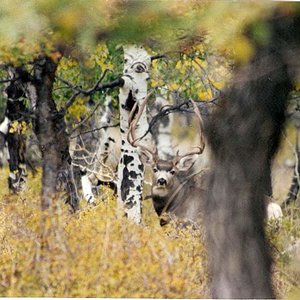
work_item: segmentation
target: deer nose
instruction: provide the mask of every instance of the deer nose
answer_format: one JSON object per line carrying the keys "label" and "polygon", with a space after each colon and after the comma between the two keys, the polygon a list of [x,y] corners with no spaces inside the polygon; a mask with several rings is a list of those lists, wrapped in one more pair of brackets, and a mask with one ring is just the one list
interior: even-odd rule
{"label": "deer nose", "polygon": [[157,181],[158,184],[162,186],[163,185],[167,185],[167,181],[163,178],[159,178]]}

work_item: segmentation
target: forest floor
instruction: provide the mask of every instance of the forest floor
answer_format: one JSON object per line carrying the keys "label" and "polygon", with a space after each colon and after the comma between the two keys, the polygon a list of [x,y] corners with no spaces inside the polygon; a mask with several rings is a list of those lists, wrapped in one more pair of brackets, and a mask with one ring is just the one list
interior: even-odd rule
{"label": "forest floor", "polygon": [[[0,169],[0,297],[68,297],[177,298],[210,298],[209,286],[210,280],[207,268],[207,257],[201,232],[178,230],[171,226],[161,229],[150,200],[144,202],[142,225],[136,225],[118,215],[115,206],[115,200],[110,189],[103,188],[95,206],[89,206],[82,200],[80,211],[74,214],[70,213],[68,207],[58,199],[52,209],[45,214],[41,214],[39,200],[40,186],[40,170],[36,178],[29,174],[28,189],[18,195],[10,194],[7,187],[8,169]],[[285,252],[285,249],[300,237],[300,206],[294,205],[286,212],[281,225],[273,223],[266,225],[271,244],[274,261],[273,276],[274,287],[278,298],[299,299],[300,265],[300,255]],[[285,197],[289,187],[292,175],[292,169],[285,168],[282,162],[291,154],[284,150],[284,155],[280,154],[274,165],[273,180],[275,201],[280,203]]]}

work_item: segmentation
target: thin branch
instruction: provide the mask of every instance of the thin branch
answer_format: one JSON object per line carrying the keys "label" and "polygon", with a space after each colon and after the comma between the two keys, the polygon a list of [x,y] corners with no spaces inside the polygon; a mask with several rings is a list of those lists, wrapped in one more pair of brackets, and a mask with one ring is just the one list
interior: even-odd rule
{"label": "thin branch", "polygon": [[70,136],[83,124],[91,118],[102,103],[100,102],[99,102],[92,111],[89,115],[76,125],[75,129],[74,127],[73,129],[69,134]]}
{"label": "thin branch", "polygon": [[122,87],[124,84],[124,80],[121,78],[119,78],[111,82],[101,84],[101,82],[107,72],[107,70],[106,69],[93,87],[87,90],[84,89],[64,79],[59,76],[56,76],[57,79],[64,83],[69,87],[75,91],[86,96],[92,95],[93,94],[98,91],[105,89],[107,89],[117,87]]}
{"label": "thin branch", "polygon": [[193,60],[199,67],[204,74],[206,78],[209,83],[210,88],[212,93],[213,96],[214,94],[214,92],[217,91],[219,93],[222,91],[214,85],[207,72],[196,60]]}
{"label": "thin branch", "polygon": [[65,106],[60,111],[60,113],[65,113],[70,106],[72,106],[75,101],[77,96],[80,94],[87,96],[91,95],[100,90],[108,88],[118,87],[123,86],[124,82],[125,81],[121,78],[120,78],[114,81],[107,83],[101,84],[101,82],[104,78],[108,70],[106,69],[102,74],[98,80],[93,87],[87,90],[82,89],[81,87],[77,86],[62,78],[58,76],[56,76],[56,78],[64,83],[74,90],[75,92]]}
{"label": "thin branch", "polygon": [[161,108],[158,114],[154,116],[150,122],[147,130],[144,134],[144,135],[139,138],[139,140],[143,139],[148,133],[152,131],[153,126],[162,118],[173,112],[181,111],[192,112],[185,109],[184,108],[184,107],[189,108],[189,106],[191,102],[189,100],[187,101],[182,103],[178,105],[172,105],[174,106],[168,105],[166,105]]}
{"label": "thin branch", "polygon": [[[162,118],[170,114],[170,113],[179,112],[194,113],[194,109],[190,109],[192,105],[192,101],[190,100],[185,100],[187,101],[181,103],[177,105],[166,105],[164,106],[160,109],[158,114],[154,116],[150,122],[147,131],[138,139],[140,140],[144,138],[149,132],[152,132],[152,129],[157,122]],[[200,104],[216,104],[215,102],[219,101],[219,96],[216,97],[208,101],[200,101],[194,102],[197,104],[200,102]]]}
{"label": "thin branch", "polygon": [[17,81],[17,80],[21,78],[17,77],[15,78],[5,79],[1,79],[0,82],[0,84],[4,84],[5,83]]}
{"label": "thin branch", "polygon": [[65,113],[68,109],[69,108],[71,107],[76,100],[77,96],[81,93],[77,91],[71,96],[71,97],[68,101],[66,105],[62,108],[60,109],[60,113]]}
{"label": "thin branch", "polygon": [[91,93],[98,88],[99,84],[101,83],[104,78],[106,74],[106,73],[110,70],[106,69],[104,71],[94,86],[95,87],[93,87],[86,92]]}
{"label": "thin branch", "polygon": [[73,139],[85,134],[93,132],[104,129],[117,127],[120,126],[120,123],[115,123],[117,124],[109,125],[105,125],[101,127],[90,130],[83,132],[82,132],[75,136],[70,137],[70,139]]}
{"label": "thin branch", "polygon": [[37,118],[35,114],[31,111],[27,111],[25,112],[19,111],[18,113],[23,116],[30,119],[35,119]]}
{"label": "thin branch", "polygon": [[158,59],[165,58],[166,58],[168,57],[164,54],[156,54],[158,55],[151,56],[151,61]]}
{"label": "thin branch", "polygon": [[0,69],[5,69],[9,67],[9,64],[0,64]]}

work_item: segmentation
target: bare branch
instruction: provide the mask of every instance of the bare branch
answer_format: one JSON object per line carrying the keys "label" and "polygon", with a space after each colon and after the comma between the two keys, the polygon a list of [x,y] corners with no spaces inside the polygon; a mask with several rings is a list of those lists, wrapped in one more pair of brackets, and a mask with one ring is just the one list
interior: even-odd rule
{"label": "bare branch", "polygon": [[[87,121],[94,115],[96,111],[102,103],[100,101],[94,108],[90,114],[80,122],[77,124],[75,128],[73,128],[73,129],[68,135],[70,136],[83,124]],[[90,131],[84,132],[87,133],[92,132],[98,130],[103,129],[105,128],[99,128],[101,129],[97,129]],[[115,125],[112,127],[116,127]],[[119,124],[118,122],[117,126]]]}
{"label": "bare branch", "polygon": [[64,83],[69,87],[75,91],[86,96],[92,95],[93,94],[98,91],[105,89],[107,89],[117,87],[122,87],[124,84],[124,80],[121,78],[119,78],[111,82],[101,84],[101,82],[108,71],[109,70],[105,70],[101,76],[92,88],[86,90],[64,79],[59,76],[56,76],[57,79]]}
{"label": "bare branch", "polygon": [[215,93],[216,90],[219,93],[222,91],[214,85],[207,72],[203,66],[201,66],[197,60],[193,60],[199,67],[203,73],[209,83],[209,85],[213,96]]}
{"label": "bare branch", "polygon": [[76,100],[77,96],[81,93],[77,91],[77,92],[74,93],[68,101],[66,105],[62,108],[60,109],[60,113],[64,113],[69,109],[67,108],[71,107]]}
{"label": "bare branch", "polygon": [[190,103],[191,103],[190,100],[189,100],[177,105],[166,105],[161,108],[158,114],[153,117],[149,124],[149,126],[147,130],[142,137],[139,138],[142,139],[150,132],[152,132],[152,129],[157,122],[162,118],[166,116],[171,113],[180,111],[182,112],[183,111],[191,113],[193,111],[188,110]]}
{"label": "bare branch", "polygon": [[65,106],[60,111],[60,113],[65,113],[68,109],[76,101],[76,97],[80,94],[82,94],[86,96],[89,96],[100,90],[110,88],[118,87],[123,86],[124,82],[125,81],[121,78],[120,78],[111,82],[101,84],[101,82],[104,78],[108,70],[105,70],[93,87],[87,90],[82,89],[81,87],[77,86],[66,80],[58,76],[56,76],[56,78],[64,83],[69,87],[75,91],[75,92],[71,97]]}
{"label": "bare branch", "polygon": [[77,125],[69,134],[70,136],[83,124],[91,118],[102,103],[100,102],[99,102],[92,111],[89,115],[80,122]]}
{"label": "bare branch", "polygon": [[156,54],[158,55],[151,56],[151,61],[158,59],[165,58],[166,58],[168,57],[164,54]]}
{"label": "bare branch", "polygon": [[[193,113],[195,111],[191,109],[192,100],[187,100],[177,105],[166,105],[162,107],[160,109],[158,114],[153,117],[149,124],[149,126],[147,130],[144,134],[140,139],[142,139],[150,132],[152,132],[152,129],[159,120],[164,117],[170,114],[170,113],[179,112]],[[195,102],[196,104],[200,103],[200,105],[207,104],[213,104],[218,105],[215,103],[219,100],[219,96],[216,97],[208,101],[199,101]]]}
{"label": "bare branch", "polygon": [[111,125],[107,125],[101,126],[101,127],[86,131],[80,133],[75,136],[70,137],[70,139],[73,139],[85,134],[93,132],[104,129],[117,127],[120,126],[120,123],[118,123]]}
{"label": "bare branch", "polygon": [[7,69],[9,66],[9,64],[0,64],[0,69]]}
{"label": "bare branch", "polygon": [[19,77],[13,77],[15,78],[6,79],[2,79],[0,80],[0,84],[9,83],[7,82],[12,82],[16,81],[20,79]]}

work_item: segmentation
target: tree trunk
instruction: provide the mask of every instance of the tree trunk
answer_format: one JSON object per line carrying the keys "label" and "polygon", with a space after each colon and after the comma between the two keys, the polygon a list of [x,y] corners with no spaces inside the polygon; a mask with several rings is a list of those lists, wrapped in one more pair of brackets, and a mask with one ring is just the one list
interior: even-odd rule
{"label": "tree trunk", "polygon": [[[7,120],[5,138],[7,142],[9,157],[9,169],[10,171],[8,181],[9,190],[15,193],[25,189],[27,181],[27,171],[25,162],[26,140],[25,130],[28,124],[25,116],[26,110],[25,102],[23,98],[24,96],[24,92],[22,88],[22,82],[19,80],[12,80],[6,87],[5,92],[7,96],[7,103],[5,115]],[[18,76],[17,69],[10,67],[8,69],[11,79],[16,79]]]}
{"label": "tree trunk", "polygon": [[[162,159],[172,159],[174,156],[174,149],[172,143],[172,127],[174,118],[173,114],[169,114],[163,117],[160,122],[154,127],[155,129],[153,136],[155,140],[156,145],[158,152],[158,156]],[[165,106],[170,104],[167,98],[167,94],[163,89],[160,91],[161,95],[156,96],[155,105],[155,114],[159,113],[160,109]]]}
{"label": "tree trunk", "polygon": [[[147,95],[147,81],[149,77],[149,70],[151,62],[151,58],[143,48],[134,46],[128,46],[124,48],[124,54],[125,60],[123,77],[124,81],[124,85],[120,90],[119,96],[120,114],[120,127],[122,144],[121,147],[121,156],[118,168],[118,202],[119,206],[123,206],[127,217],[137,223],[141,223],[141,201],[143,189],[144,175],[144,167],[140,159],[136,148],[132,147],[127,141],[128,129],[128,119],[135,102],[138,102],[138,108]],[[137,136],[142,136],[148,128],[148,124],[146,114],[145,110],[138,123]],[[143,142],[147,143],[148,136]]]}
{"label": "tree trunk", "polygon": [[38,139],[40,148],[42,155],[42,166],[43,170],[42,181],[42,194],[41,205],[42,209],[46,209],[50,206],[57,195],[58,190],[66,189],[69,195],[69,203],[74,210],[78,207],[78,198],[71,168],[71,158],[69,152],[69,142],[65,131],[66,127],[63,114],[59,114],[52,96],[53,86],[57,64],[46,56],[42,56],[35,60],[34,67],[34,83],[36,91],[36,103],[34,129]]}
{"label": "tree trunk", "polygon": [[225,94],[226,99],[224,108],[216,113],[207,126],[208,141],[211,147],[214,164],[209,181],[205,222],[208,236],[209,253],[211,257],[212,281],[213,298],[274,298],[271,280],[271,258],[264,231],[265,205],[265,194],[269,187],[270,181],[270,164],[280,142],[280,133],[283,126],[287,97],[291,87],[290,70],[287,64],[287,51],[294,48],[296,38],[299,46],[299,20],[284,18],[277,17],[266,25],[270,30],[270,40],[267,45],[257,46],[256,54],[247,66],[240,69],[233,78],[233,86]]}
{"label": "tree trunk", "polygon": [[3,167],[5,162],[4,163],[5,157],[4,159],[5,154],[5,150],[6,136],[8,132],[9,128],[10,120],[5,116],[4,115],[4,119],[0,124],[0,168],[2,168]]}

